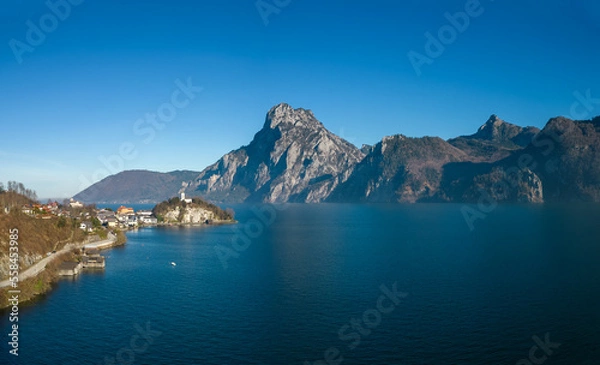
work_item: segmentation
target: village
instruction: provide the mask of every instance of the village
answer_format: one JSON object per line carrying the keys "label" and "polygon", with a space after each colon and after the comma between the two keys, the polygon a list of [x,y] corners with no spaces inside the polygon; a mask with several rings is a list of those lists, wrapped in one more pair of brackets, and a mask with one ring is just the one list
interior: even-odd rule
{"label": "village", "polygon": [[65,199],[60,203],[50,200],[44,205],[31,199],[26,203],[4,205],[5,213],[17,209],[23,214],[36,220],[53,220],[52,225],[58,229],[70,229],[72,233],[63,248],[59,248],[58,243],[47,252],[40,253],[40,259],[23,273],[24,278],[33,275],[44,269],[47,264],[66,254],[71,256],[57,268],[59,276],[76,276],[84,269],[104,269],[106,265],[105,257],[99,254],[101,250],[124,244],[127,239],[123,231],[134,230],[142,227],[187,225],[192,226],[216,224],[234,223],[233,212],[228,212],[198,198],[188,198],[181,191],[179,196],[160,203],[151,210],[138,210],[122,205],[115,209],[107,207],[99,208],[94,204],[88,205],[74,199]]}
{"label": "village", "polygon": [[55,201],[44,204],[25,204],[20,210],[25,214],[40,219],[51,219],[57,217],[63,217],[79,221],[79,228],[85,232],[92,233],[98,228],[103,227],[113,229],[125,229],[136,228],[142,226],[153,226],[158,224],[158,220],[153,214],[152,210],[140,210],[136,212],[133,208],[122,206],[115,211],[109,208],[102,209],[98,209],[93,205],[86,206],[82,203],[71,198],[68,202],[61,204]]}
{"label": "village", "polygon": [[[100,250],[112,247],[117,243],[117,236],[114,232],[133,229],[145,226],[155,226],[159,223],[151,210],[143,210],[135,211],[132,207],[121,206],[115,211],[109,208],[98,209],[95,205],[87,205],[71,198],[70,200],[66,200],[61,204],[55,201],[49,201],[45,204],[26,204],[21,207],[22,213],[37,219],[56,219],[63,224],[71,224],[84,232],[86,239],[77,247],[71,247],[79,250],[81,258],[77,261],[62,262],[57,273],[61,276],[76,276],[84,269],[104,269],[106,264],[105,257],[100,254]],[[53,251],[47,253],[48,259],[57,252]]]}

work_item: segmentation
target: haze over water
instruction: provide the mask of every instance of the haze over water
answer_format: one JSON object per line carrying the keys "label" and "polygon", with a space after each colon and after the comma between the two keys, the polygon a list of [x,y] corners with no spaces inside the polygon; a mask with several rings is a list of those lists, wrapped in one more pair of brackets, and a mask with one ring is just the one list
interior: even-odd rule
{"label": "haze over water", "polygon": [[[216,254],[215,247],[232,247],[232,239],[256,217],[248,204],[234,207],[240,224],[199,228],[150,228],[129,232],[126,247],[104,251],[108,261],[105,271],[83,274],[74,280],[61,280],[56,288],[35,304],[21,307],[19,326],[21,333],[19,358],[9,358],[6,340],[2,344],[1,363],[38,364],[104,364],[107,359],[133,360],[134,364],[302,364],[325,359],[325,350],[336,349],[342,364],[514,364],[528,357],[536,336],[561,345],[549,355],[540,349],[535,356],[546,357],[545,364],[597,364],[600,358],[600,246],[599,205],[501,205],[470,231],[457,205],[324,205],[290,205],[276,216],[238,257],[229,258],[226,269]],[[380,321],[368,330],[363,324],[362,333],[351,326],[352,317],[363,321],[363,313],[376,308],[384,286],[391,289],[395,283],[399,291],[408,294],[388,313],[379,312]],[[132,337],[140,335],[136,325],[155,332],[145,351],[131,352]],[[2,314],[0,322],[3,333],[10,331],[6,315]]]}

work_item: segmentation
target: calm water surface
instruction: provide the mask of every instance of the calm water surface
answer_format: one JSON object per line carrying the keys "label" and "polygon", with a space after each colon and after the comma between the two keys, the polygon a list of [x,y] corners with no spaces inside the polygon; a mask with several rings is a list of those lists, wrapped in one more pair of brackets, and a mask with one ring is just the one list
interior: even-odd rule
{"label": "calm water surface", "polygon": [[[3,336],[0,363],[31,364],[174,364],[304,364],[329,359],[331,364],[512,364],[528,357],[536,336],[561,345],[545,353],[539,349],[533,354],[548,364],[600,364],[600,206],[500,206],[470,231],[462,216],[459,205],[292,205],[276,213],[272,225],[268,219],[260,223],[250,206],[235,206],[239,225],[202,228],[148,228],[129,233],[126,247],[105,251],[107,266],[105,271],[86,273],[74,280],[61,280],[55,290],[34,305],[21,305],[19,358],[8,356],[8,336]],[[384,285],[391,290],[395,284],[398,291],[408,294],[396,304],[385,298],[386,314],[376,310]],[[3,313],[0,322],[4,335],[9,332],[8,314]],[[246,241],[245,228],[253,238]]]}

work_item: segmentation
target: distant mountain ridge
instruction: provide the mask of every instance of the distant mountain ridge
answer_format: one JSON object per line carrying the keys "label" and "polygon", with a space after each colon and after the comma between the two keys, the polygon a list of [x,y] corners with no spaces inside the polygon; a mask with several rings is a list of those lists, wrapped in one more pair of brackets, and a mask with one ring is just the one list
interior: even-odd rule
{"label": "distant mountain ridge", "polygon": [[88,203],[120,204],[151,203],[157,203],[167,199],[173,196],[177,196],[182,189],[182,182],[193,180],[200,173],[193,171],[176,171],[165,173],[156,172],[144,170],[127,170],[110,176],[91,186],[74,196],[74,199]]}
{"label": "distant mountain ridge", "polygon": [[482,125],[476,133],[470,136],[466,136],[465,138],[472,139],[476,139],[506,144],[511,142],[519,146],[524,147],[528,145],[535,134],[540,132],[539,128],[531,127],[520,127],[502,120],[495,115],[492,115],[484,125]]}
{"label": "distant mountain ridge", "polygon": [[327,201],[334,202],[357,202],[388,203],[393,202],[412,203],[433,197],[438,189],[442,174],[442,167],[449,162],[465,161],[469,158],[466,153],[438,137],[409,138],[403,135],[396,135],[385,138],[374,146],[371,152],[358,164],[350,178],[331,194]]}
{"label": "distant mountain ridge", "polygon": [[551,118],[546,125],[524,149],[516,151],[508,157],[493,163],[472,165],[465,163],[450,164],[446,166],[443,186],[445,194],[452,197],[453,201],[476,201],[484,192],[497,202],[600,202],[600,117],[584,121],[574,121],[563,117]]}
{"label": "distant mountain ridge", "polygon": [[[380,142],[372,146],[365,145],[360,149],[327,130],[310,110],[293,108],[284,102],[272,108],[267,114],[262,128],[248,145],[228,153],[212,165],[199,172],[187,171],[162,174],[145,171],[126,171],[107,178],[74,197],[84,201],[94,192],[104,197],[95,201],[116,202],[157,202],[184,190],[188,196],[199,196],[213,202],[239,203],[244,202],[299,203],[340,202],[412,203],[419,202],[476,202],[484,191],[499,202],[600,201],[600,117],[587,121],[574,121],[561,117],[550,119],[544,128],[522,127],[506,122],[493,115],[472,135],[445,140],[437,137],[410,138],[400,134],[383,138]],[[532,161],[523,167],[522,160]]]}
{"label": "distant mountain ridge", "polygon": [[450,144],[464,151],[471,156],[471,161],[486,162],[496,161],[508,157],[512,152],[528,145],[536,134],[540,132],[539,128],[531,127],[520,127],[502,120],[493,114],[479,129],[475,134],[467,136],[462,136],[447,140]]}

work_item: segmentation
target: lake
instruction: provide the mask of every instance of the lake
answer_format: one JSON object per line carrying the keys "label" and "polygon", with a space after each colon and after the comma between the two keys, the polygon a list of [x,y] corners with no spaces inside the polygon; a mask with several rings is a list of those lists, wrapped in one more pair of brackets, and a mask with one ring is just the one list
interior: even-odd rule
{"label": "lake", "polygon": [[234,206],[239,224],[193,228],[147,228],[129,232],[126,246],[102,252],[108,258],[105,271],[86,272],[75,279],[61,280],[53,291],[32,305],[21,304],[19,358],[8,355],[9,314],[3,313],[0,322],[4,335],[0,363],[31,364],[349,364],[600,364],[600,205],[500,205],[470,229],[461,212],[462,205],[446,204],[392,205],[291,205]]}

